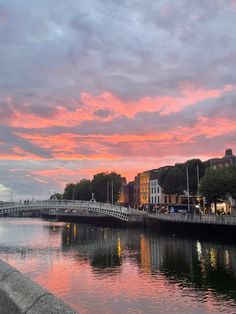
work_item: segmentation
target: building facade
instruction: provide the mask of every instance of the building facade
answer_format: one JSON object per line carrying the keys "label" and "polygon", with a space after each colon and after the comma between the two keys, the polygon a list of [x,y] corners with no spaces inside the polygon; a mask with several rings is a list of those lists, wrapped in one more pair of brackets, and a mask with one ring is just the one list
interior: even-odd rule
{"label": "building facade", "polygon": [[159,176],[160,174],[158,170],[154,170],[150,171],[150,204],[151,208],[155,207],[155,205],[160,205],[162,202],[162,191],[161,187],[159,183]]}
{"label": "building facade", "polygon": [[217,158],[210,160],[210,166],[214,169],[220,168],[223,167],[228,167],[232,165],[236,165],[236,156],[234,155],[233,154],[232,149],[228,148],[230,149],[226,149],[225,154],[226,155],[222,158]]}
{"label": "building facade", "polygon": [[161,188],[159,184],[158,183],[158,179],[153,179],[151,180],[150,181],[150,205],[156,205],[161,204],[161,203],[162,197],[161,199],[162,193]]}
{"label": "building facade", "polygon": [[140,188],[139,179],[139,175],[137,175],[134,180],[134,206],[135,208],[139,208],[140,204]]}
{"label": "building facade", "polygon": [[[210,167],[214,169],[215,169],[232,166],[235,165],[236,167],[236,157],[233,153],[231,148],[227,148],[229,149],[226,149],[225,154],[223,158],[218,158],[210,160]],[[235,213],[236,204],[236,200],[231,197],[229,197],[228,201],[220,201],[215,204],[211,204],[211,211],[214,213]]]}
{"label": "building facade", "polygon": [[149,201],[150,185],[150,172],[148,171],[144,172],[139,174],[139,182],[140,194],[139,192],[140,197],[139,202],[141,207],[146,207],[146,209],[149,205]]}
{"label": "building facade", "polygon": [[128,206],[129,202],[129,183],[128,185],[125,177],[122,177],[122,181],[121,190],[119,195],[118,204],[122,205],[123,206]]}

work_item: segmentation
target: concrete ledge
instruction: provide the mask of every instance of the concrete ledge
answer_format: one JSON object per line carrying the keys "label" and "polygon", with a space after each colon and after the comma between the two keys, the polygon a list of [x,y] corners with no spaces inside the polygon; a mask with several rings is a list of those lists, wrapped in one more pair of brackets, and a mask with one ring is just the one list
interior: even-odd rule
{"label": "concrete ledge", "polygon": [[23,314],[21,313],[30,314],[72,314],[77,313],[71,308],[62,301],[54,296],[47,290],[37,284],[33,282],[11,266],[0,260],[0,313],[3,314]]}

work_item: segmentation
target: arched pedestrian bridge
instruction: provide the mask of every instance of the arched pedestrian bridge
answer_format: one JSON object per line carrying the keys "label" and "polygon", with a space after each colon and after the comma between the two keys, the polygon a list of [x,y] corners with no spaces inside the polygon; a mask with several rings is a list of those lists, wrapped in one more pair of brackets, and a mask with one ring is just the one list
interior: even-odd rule
{"label": "arched pedestrian bridge", "polygon": [[107,203],[101,203],[94,201],[80,201],[62,200],[60,201],[50,200],[47,201],[41,201],[31,202],[27,204],[18,203],[4,204],[0,205],[0,217],[6,215],[16,213],[20,213],[32,211],[38,212],[43,215],[44,214],[51,216],[74,216],[78,217],[82,216],[84,217],[93,215],[102,216],[109,216],[118,219],[122,221],[131,222],[143,222],[143,213],[139,211],[134,209],[130,209],[122,206],[114,205]]}

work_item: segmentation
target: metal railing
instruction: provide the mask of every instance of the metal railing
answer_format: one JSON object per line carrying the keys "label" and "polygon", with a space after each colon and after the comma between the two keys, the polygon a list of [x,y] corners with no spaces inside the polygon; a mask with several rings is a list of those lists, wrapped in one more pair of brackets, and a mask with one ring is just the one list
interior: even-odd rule
{"label": "metal railing", "polygon": [[139,211],[134,209],[130,209],[122,206],[105,203],[93,202],[89,201],[71,200],[57,200],[59,201],[51,200],[41,201],[30,202],[26,204],[19,203],[5,204],[1,204],[0,209],[0,215],[11,213],[24,211],[39,210],[46,210],[50,211],[55,214],[64,214],[70,211],[76,215],[78,215],[81,210],[86,210],[87,212],[91,211],[93,212],[111,216],[123,220],[128,221],[131,215],[142,215]]}
{"label": "metal railing", "polygon": [[162,213],[159,213],[155,214],[147,214],[148,217],[153,219],[167,221],[171,221],[189,223],[209,224],[228,225],[235,225],[236,227],[236,216],[230,215],[208,215],[190,214],[178,213],[172,214],[166,213],[168,214]]}

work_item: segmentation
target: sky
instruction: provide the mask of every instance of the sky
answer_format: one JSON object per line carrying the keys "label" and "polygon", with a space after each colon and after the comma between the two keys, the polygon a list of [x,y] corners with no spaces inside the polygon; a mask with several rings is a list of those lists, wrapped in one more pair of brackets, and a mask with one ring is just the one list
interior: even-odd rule
{"label": "sky", "polygon": [[93,174],[102,171],[115,171],[131,180],[138,172],[195,158],[206,160],[213,157],[222,157],[226,148],[232,148],[236,153],[236,0],[42,0],[0,0],[0,200],[9,200],[12,192],[14,200],[33,199],[47,199],[54,191],[62,192],[66,183],[79,181],[83,178],[92,178]]}

